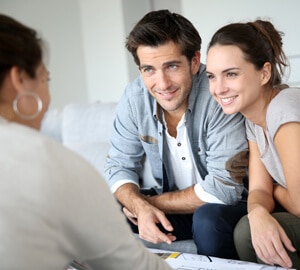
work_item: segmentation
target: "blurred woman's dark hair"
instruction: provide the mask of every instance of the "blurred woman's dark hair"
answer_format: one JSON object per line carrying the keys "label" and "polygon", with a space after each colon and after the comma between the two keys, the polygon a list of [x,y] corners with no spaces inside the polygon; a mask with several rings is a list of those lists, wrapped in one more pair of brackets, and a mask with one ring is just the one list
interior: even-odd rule
{"label": "blurred woman's dark hair", "polygon": [[30,77],[35,78],[35,71],[38,65],[41,63],[43,55],[42,48],[42,40],[38,36],[36,31],[24,25],[10,17],[4,14],[0,14],[0,88],[2,84],[6,73],[14,66],[16,66],[24,70]]}

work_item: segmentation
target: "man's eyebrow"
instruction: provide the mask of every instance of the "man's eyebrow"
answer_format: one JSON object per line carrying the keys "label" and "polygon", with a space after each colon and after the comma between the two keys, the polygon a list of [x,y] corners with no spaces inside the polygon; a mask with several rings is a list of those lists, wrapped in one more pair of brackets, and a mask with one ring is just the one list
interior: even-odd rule
{"label": "man's eyebrow", "polygon": [[[163,64],[164,67],[167,66],[173,65],[180,64],[183,62],[179,60],[172,60],[164,63]],[[155,68],[151,65],[143,64],[145,65],[141,65],[140,64],[139,69],[149,68],[153,68],[151,69]]]}
{"label": "man's eyebrow", "polygon": [[149,68],[153,68],[153,66],[145,64],[144,65],[140,65],[139,68],[140,69]]}
{"label": "man's eyebrow", "polygon": [[166,62],[162,65],[164,66],[168,66],[171,65],[180,64],[183,62],[179,60],[173,60],[171,61]]}

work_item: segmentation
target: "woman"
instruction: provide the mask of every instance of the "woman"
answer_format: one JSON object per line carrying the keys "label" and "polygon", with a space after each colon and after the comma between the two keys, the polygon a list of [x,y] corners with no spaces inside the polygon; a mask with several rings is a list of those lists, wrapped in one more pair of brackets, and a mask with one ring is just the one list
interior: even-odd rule
{"label": "woman", "polygon": [[74,259],[85,263],[94,269],[171,269],[168,265],[156,255],[149,252],[136,241],[107,185],[94,168],[82,159],[53,140],[44,136],[38,132],[41,122],[50,100],[48,88],[49,73],[43,63],[42,52],[42,43],[34,31],[10,17],[0,14],[0,140],[1,144],[0,159],[1,165],[0,180],[0,269],[66,269]]}
{"label": "woman", "polygon": [[[234,237],[236,246],[240,259],[251,261],[262,261],[268,264],[277,265],[288,268],[292,266],[300,270],[300,177],[300,89],[292,88],[281,84],[282,78],[287,62],[282,46],[282,33],[276,30],[271,22],[262,20],[257,20],[253,22],[230,24],[219,29],[212,38],[208,46],[207,63],[207,73],[210,83],[210,92],[219,103],[227,114],[241,113],[245,116],[250,155],[249,160],[249,182],[248,215],[242,218],[236,227]],[[277,204],[281,209],[275,208]]]}

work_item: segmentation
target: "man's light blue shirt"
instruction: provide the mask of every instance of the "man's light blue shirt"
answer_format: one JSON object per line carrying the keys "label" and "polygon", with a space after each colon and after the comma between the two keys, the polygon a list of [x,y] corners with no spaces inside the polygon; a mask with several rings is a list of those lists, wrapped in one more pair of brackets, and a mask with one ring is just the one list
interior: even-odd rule
{"label": "man's light blue shirt", "polygon": [[[227,204],[236,204],[240,199],[244,190],[243,179],[246,175],[246,169],[248,165],[248,146],[245,131],[244,119],[241,114],[225,115],[221,108],[209,92],[209,84],[205,72],[205,65],[201,64],[199,71],[193,78],[193,85],[189,97],[188,107],[186,113],[186,126],[195,162],[200,175],[203,180],[201,185],[204,190]],[[169,160],[164,150],[166,146],[166,140],[164,136],[163,111],[157,102],[150,94],[143,82],[141,77],[139,77],[127,86],[118,106],[111,139],[111,146],[105,167],[105,178],[110,187],[114,185],[119,181],[130,180],[140,185],[140,174],[145,154],[151,165],[153,175],[157,182],[159,193],[177,189],[173,182],[174,177],[173,172],[168,164]]]}

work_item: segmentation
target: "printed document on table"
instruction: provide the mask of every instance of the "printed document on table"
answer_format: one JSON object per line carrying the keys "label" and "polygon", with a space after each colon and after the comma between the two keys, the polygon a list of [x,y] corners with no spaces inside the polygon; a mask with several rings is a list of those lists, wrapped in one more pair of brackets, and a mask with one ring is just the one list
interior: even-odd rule
{"label": "printed document on table", "polygon": [[224,259],[213,257],[194,254],[175,252],[163,250],[149,248],[149,252],[150,251],[156,254],[164,259],[173,269],[180,270],[284,270],[284,268],[273,266],[248,262],[237,260]]}

